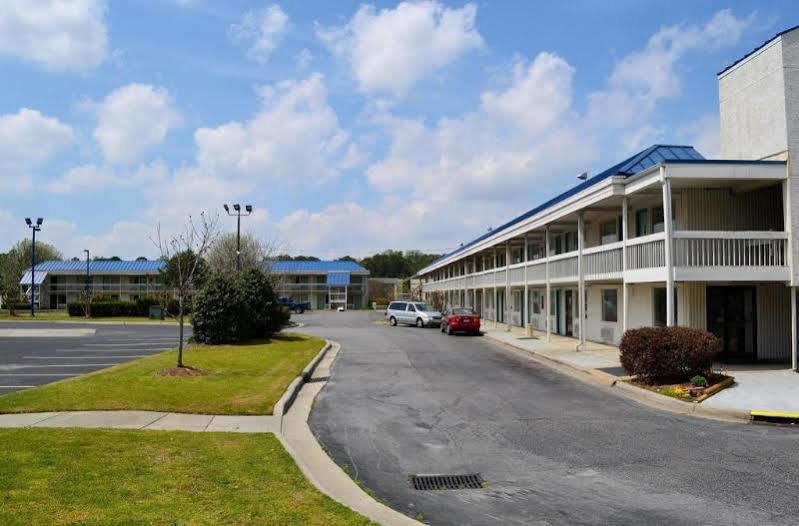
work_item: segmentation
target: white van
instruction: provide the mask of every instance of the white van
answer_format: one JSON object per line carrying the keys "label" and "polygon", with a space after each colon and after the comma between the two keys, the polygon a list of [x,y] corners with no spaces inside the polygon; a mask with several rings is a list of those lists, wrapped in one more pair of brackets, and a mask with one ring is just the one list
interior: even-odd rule
{"label": "white van", "polygon": [[387,308],[385,315],[391,325],[395,326],[400,323],[420,327],[427,327],[440,326],[441,320],[441,313],[435,310],[423,302],[401,301],[392,301]]}

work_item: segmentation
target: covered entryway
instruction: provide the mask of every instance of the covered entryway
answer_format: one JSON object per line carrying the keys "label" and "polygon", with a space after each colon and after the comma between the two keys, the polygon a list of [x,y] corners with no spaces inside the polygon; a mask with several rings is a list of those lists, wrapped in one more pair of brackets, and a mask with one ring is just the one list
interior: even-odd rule
{"label": "covered entryway", "polygon": [[707,286],[707,318],[708,330],[723,340],[722,358],[726,360],[741,361],[751,361],[757,359],[756,314],[756,294],[755,287],[749,286]]}

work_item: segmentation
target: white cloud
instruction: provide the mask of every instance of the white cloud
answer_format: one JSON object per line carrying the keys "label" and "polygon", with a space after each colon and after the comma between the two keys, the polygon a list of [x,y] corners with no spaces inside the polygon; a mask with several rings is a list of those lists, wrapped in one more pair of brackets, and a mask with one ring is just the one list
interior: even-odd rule
{"label": "white cloud", "polygon": [[231,25],[229,29],[230,38],[235,42],[245,42],[249,44],[247,55],[250,59],[260,63],[265,63],[271,54],[281,41],[289,26],[289,17],[276,3],[261,10],[247,12],[243,17],[240,23]]}
{"label": "white cloud", "polygon": [[27,108],[21,108],[17,113],[0,115],[0,168],[5,171],[27,169],[44,163],[56,153],[73,143],[75,136],[72,128],[55,118],[42,115],[39,111]]}
{"label": "white cloud", "polygon": [[361,90],[365,92],[385,92],[395,95],[401,95],[422,78],[454,61],[464,54],[483,45],[483,40],[475,26],[477,7],[470,3],[460,8],[449,8],[434,0],[412,2],[401,2],[396,8],[376,10],[374,6],[362,5],[350,21],[343,26],[329,28],[317,27],[317,36],[333,54],[348,62]]}
{"label": "white cloud", "polygon": [[261,109],[247,122],[232,121],[215,128],[200,128],[195,133],[198,167],[205,172],[225,177],[247,176],[260,180],[280,181],[285,184],[323,181],[337,176],[346,168],[351,144],[348,134],[340,127],[337,114],[328,103],[323,75],[316,73],[301,81],[287,81],[260,87]]}
{"label": "white cloud", "polygon": [[676,134],[677,139],[684,143],[693,145],[701,154],[707,158],[718,158],[720,154],[720,124],[718,114],[709,114],[700,117],[684,125],[677,129]]}
{"label": "white cloud", "polygon": [[84,71],[98,67],[108,57],[108,31],[105,20],[106,8],[104,0],[38,0],[34,2],[27,0],[3,0],[0,4],[0,54],[11,56],[36,63],[49,70],[65,70]]}
{"label": "white cloud", "polygon": [[732,45],[738,41],[742,33],[754,21],[754,13],[746,18],[736,18],[729,9],[718,11],[705,25],[675,25],[662,28],[649,39],[644,49],[628,54],[618,61],[609,79],[607,88],[589,95],[589,106],[588,121],[597,126],[602,126],[607,130],[609,126],[621,127],[649,116],[659,101],[680,95],[682,86],[678,68],[679,61],[689,52],[695,50],[713,51],[723,46]]}
{"label": "white cloud", "polygon": [[151,163],[139,165],[135,170],[123,170],[107,165],[100,166],[93,164],[86,164],[74,167],[67,171],[63,176],[58,179],[50,181],[44,185],[45,190],[58,194],[69,194],[80,191],[101,191],[110,186],[115,186],[125,188],[133,188],[155,183],[162,183],[166,181],[169,174],[166,166],[160,159]]}
{"label": "white cloud", "polygon": [[123,163],[133,161],[146,151],[162,142],[169,131],[180,123],[180,116],[172,106],[169,94],[165,88],[144,84],[133,83],[119,88],[111,92],[100,102],[95,105],[98,123],[94,131],[94,138],[99,144],[106,160],[113,163]]}

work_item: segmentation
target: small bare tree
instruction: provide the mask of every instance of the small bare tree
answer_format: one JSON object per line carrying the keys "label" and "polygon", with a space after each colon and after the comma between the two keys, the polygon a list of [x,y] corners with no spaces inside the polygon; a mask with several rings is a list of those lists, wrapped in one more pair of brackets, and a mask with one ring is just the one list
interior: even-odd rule
{"label": "small bare tree", "polygon": [[177,300],[178,307],[179,337],[178,359],[177,367],[184,368],[183,359],[184,335],[184,307],[186,299],[191,295],[195,287],[198,269],[202,265],[203,258],[216,237],[218,233],[218,215],[210,216],[203,211],[198,222],[190,216],[180,232],[168,237],[162,237],[160,223],[157,224],[155,235],[149,238],[158,249],[162,258],[167,264],[165,287],[169,286]]}

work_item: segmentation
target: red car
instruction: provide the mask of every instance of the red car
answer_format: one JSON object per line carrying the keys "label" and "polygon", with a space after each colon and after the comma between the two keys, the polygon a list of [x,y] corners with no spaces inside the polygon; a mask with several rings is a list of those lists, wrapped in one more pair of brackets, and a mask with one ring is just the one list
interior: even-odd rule
{"label": "red car", "polygon": [[476,312],[469,308],[454,308],[446,311],[442,316],[440,328],[442,332],[445,332],[450,335],[455,332],[465,332],[469,334],[480,335],[480,317]]}

